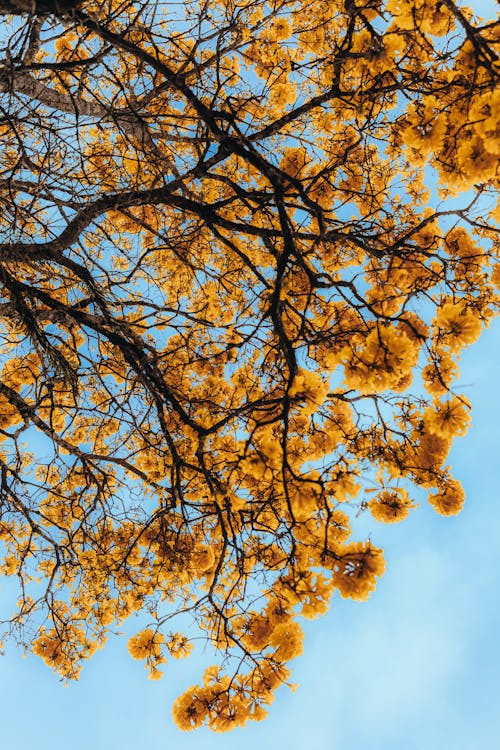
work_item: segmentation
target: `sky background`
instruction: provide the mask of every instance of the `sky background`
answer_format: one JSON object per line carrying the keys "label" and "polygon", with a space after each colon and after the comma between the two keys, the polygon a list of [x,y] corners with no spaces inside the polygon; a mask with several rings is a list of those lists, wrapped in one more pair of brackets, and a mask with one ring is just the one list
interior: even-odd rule
{"label": "sky background", "polygon": [[[39,658],[29,655],[25,658],[11,645],[0,661],[0,725],[3,747],[19,750],[131,750],[137,749],[216,750],[272,750],[281,745],[289,750],[437,750],[494,750],[500,735],[500,595],[499,431],[500,417],[500,326],[499,321],[463,356],[459,388],[473,403],[473,426],[465,437],[456,441],[450,458],[454,473],[466,489],[467,503],[459,517],[442,518],[424,503],[403,523],[385,527],[367,516],[360,531],[384,548],[388,569],[368,602],[360,603],[335,598],[329,613],[319,620],[307,622],[304,655],[292,662],[292,681],[300,684],[294,694],[284,686],[278,693],[267,720],[227,734],[213,734],[204,728],[188,734],[178,731],[171,718],[172,701],[191,684],[200,681],[204,667],[214,660],[203,654],[167,664],[163,681],[148,681],[142,662],[133,661],[128,655],[125,638],[111,638],[84,668],[80,680],[66,688]],[[11,597],[0,579],[0,612]],[[491,8],[492,3],[474,3],[476,10]]]}
{"label": "sky background", "polygon": [[[213,734],[204,729],[189,733],[179,732],[171,718],[171,703],[186,687],[200,680],[204,666],[214,660],[201,653],[186,660],[168,663],[163,681],[148,681],[142,662],[133,661],[128,655],[125,638],[114,638],[85,665],[80,681],[65,687],[42,661],[10,648],[0,662],[0,725],[4,747],[19,750],[134,750],[138,747],[184,750],[274,749],[278,743],[290,750],[357,750],[368,746],[372,750],[489,750],[498,746],[500,731],[500,645],[500,578],[499,449],[500,397],[500,326],[497,321],[463,357],[459,385],[473,403],[473,426],[466,437],[457,440],[450,459],[456,477],[463,482],[468,499],[460,516],[443,519],[424,503],[399,525],[384,526],[367,517],[362,530],[384,549],[389,569],[366,604],[336,598],[327,616],[307,624],[304,655],[292,662],[292,681],[300,684],[295,693],[282,687],[266,721],[226,734]],[[0,590],[0,603],[8,597],[5,585]]]}

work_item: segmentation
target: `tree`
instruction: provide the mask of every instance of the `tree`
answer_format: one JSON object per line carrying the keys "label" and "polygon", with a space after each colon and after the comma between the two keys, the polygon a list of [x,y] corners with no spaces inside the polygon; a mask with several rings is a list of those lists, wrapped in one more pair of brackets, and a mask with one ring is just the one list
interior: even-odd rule
{"label": "tree", "polygon": [[82,664],[105,640],[108,631],[136,612],[147,616],[146,625],[128,643],[156,679],[167,656],[185,657],[193,647],[188,635],[175,630],[174,615],[187,612],[221,655],[220,663],[175,702],[174,716],[182,729],[205,723],[221,731],[264,716],[276,688],[289,680],[287,662],[303,650],[299,619],[324,614],[332,594],[365,600],[384,568],[383,553],[372,542],[351,539],[351,519],[362,510],[382,522],[401,521],[424,493],[439,514],[458,513],[465,495],[445,462],[453,438],[467,431],[469,401],[454,390],[460,352],[477,339],[498,309],[498,172],[498,27],[451,1],[209,0],[172,6],[155,0],[12,0],[0,3],[5,29],[2,37],[0,195],[2,206],[0,255],[2,364],[0,387],[2,573],[20,584],[17,610],[5,625],[7,635],[42,657],[65,679],[77,678]]}

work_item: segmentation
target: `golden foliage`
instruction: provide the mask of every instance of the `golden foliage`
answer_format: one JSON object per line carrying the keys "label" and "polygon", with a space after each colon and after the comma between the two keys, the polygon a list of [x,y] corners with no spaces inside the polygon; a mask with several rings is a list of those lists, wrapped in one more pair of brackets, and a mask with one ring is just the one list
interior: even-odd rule
{"label": "golden foliage", "polygon": [[[77,678],[83,661],[105,642],[107,632],[135,614],[141,623],[127,645],[156,680],[167,657],[189,657],[196,637],[207,639],[226,667],[213,666],[173,704],[176,723],[187,731],[205,724],[218,732],[264,718],[278,686],[289,683],[288,662],[303,652],[301,620],[325,614],[333,596],[365,600],[384,571],[383,551],[350,535],[357,513],[367,510],[379,522],[403,520],[423,495],[445,517],[461,510],[465,494],[445,463],[453,439],[467,432],[470,402],[455,391],[459,357],[499,310],[499,27],[455,3],[399,0],[336,1],[190,0],[174,7],[154,0],[83,0],[79,2],[13,2],[1,33],[0,302],[0,567],[20,583],[20,597],[8,631],[66,679]],[[168,629],[175,614],[195,620],[186,632]]]}

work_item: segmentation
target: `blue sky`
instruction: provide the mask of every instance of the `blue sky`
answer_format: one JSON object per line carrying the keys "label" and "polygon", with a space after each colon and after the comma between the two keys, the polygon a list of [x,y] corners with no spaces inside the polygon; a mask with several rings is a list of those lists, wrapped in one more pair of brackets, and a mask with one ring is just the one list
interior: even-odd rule
{"label": "blue sky", "polygon": [[171,702],[185,687],[199,680],[206,659],[202,655],[168,665],[163,681],[149,682],[141,663],[129,659],[125,639],[113,638],[85,667],[80,681],[65,688],[41,661],[10,648],[0,663],[0,723],[4,747],[14,747],[18,750],[133,750],[137,747],[218,750],[229,748],[271,750],[279,743],[291,750],[356,750],[367,747],[374,750],[488,750],[497,746],[500,727],[499,641],[500,527],[498,477],[498,425],[500,421],[500,326],[497,322],[463,358],[460,385],[473,403],[473,426],[467,436],[457,441],[451,457],[455,475],[464,482],[468,503],[459,517],[443,519],[423,504],[404,523],[388,527],[367,519],[363,527],[376,544],[384,545],[389,568],[368,603],[335,600],[328,616],[308,624],[304,655],[293,662],[292,680],[300,684],[295,693],[282,688],[267,720],[229,734],[212,734],[207,730],[184,734],[175,727],[170,717]]}
{"label": "blue sky", "polygon": [[[498,466],[500,462],[499,438],[500,410],[500,325],[498,321],[463,357],[459,389],[473,402],[473,426],[466,437],[456,441],[451,458],[455,476],[463,482],[468,500],[460,516],[444,520],[423,504],[404,523],[386,527],[366,518],[363,531],[385,550],[388,569],[368,603],[357,603],[336,599],[328,615],[307,625],[304,655],[293,662],[292,680],[299,684],[295,693],[281,689],[266,721],[223,736],[204,729],[193,733],[180,733],[171,720],[171,703],[187,686],[199,680],[207,659],[203,654],[169,665],[161,682],[149,682],[141,663],[129,659],[125,638],[114,638],[85,666],[80,681],[65,688],[47,666],[34,656],[25,657],[11,646],[0,662],[0,725],[4,747],[19,750],[127,750],[143,749],[230,750],[274,750],[278,744],[290,750],[449,750],[494,750],[500,735],[500,642],[500,528]],[[0,582],[0,608],[8,597],[7,589]]]}

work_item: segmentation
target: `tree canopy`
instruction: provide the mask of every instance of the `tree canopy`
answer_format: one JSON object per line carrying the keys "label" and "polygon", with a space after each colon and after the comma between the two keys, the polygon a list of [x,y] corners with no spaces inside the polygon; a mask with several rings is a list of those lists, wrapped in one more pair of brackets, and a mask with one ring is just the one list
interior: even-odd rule
{"label": "tree canopy", "polygon": [[470,404],[457,387],[459,353],[476,340],[498,310],[498,287],[499,27],[450,0],[190,0],[179,4],[150,0],[11,0],[1,2],[0,75],[0,286],[1,573],[18,581],[17,611],[3,616],[5,634],[43,658],[64,679],[76,678],[85,661],[120,623],[139,612],[142,629],[129,640],[129,650],[157,679],[167,658],[188,656],[196,635],[209,640],[221,657],[173,706],[179,727],[225,730],[264,716],[278,686],[289,681],[288,662],[302,651],[301,619],[324,614],[333,595],[366,600],[384,569],[383,550],[350,534],[352,522],[363,511],[382,523],[400,521],[425,497],[444,516],[459,512],[465,492],[446,463],[452,439],[468,429]]}

